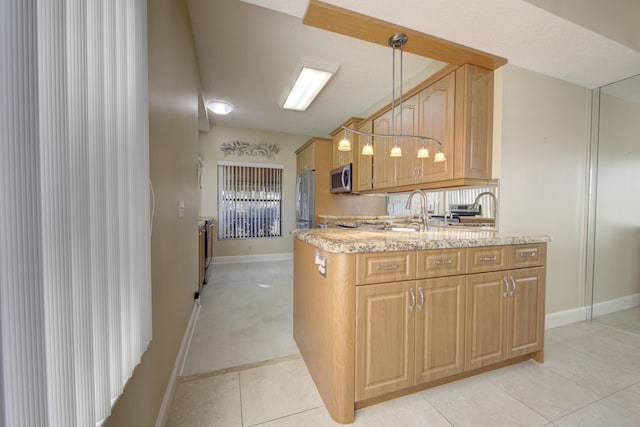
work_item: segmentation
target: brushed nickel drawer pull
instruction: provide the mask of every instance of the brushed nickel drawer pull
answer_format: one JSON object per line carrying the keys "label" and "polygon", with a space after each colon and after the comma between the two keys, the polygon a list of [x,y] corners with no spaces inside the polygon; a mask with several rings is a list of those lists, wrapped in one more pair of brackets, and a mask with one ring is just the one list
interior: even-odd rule
{"label": "brushed nickel drawer pull", "polygon": [[422,312],[425,301],[425,297],[424,292],[422,287],[421,286],[418,290],[420,294],[421,298],[421,301],[419,305],[418,306],[418,311]]}
{"label": "brushed nickel drawer pull", "polygon": [[454,260],[450,259],[446,261],[444,261],[434,260],[433,263],[435,265],[449,265],[453,263],[453,261]]}
{"label": "brushed nickel drawer pull", "polygon": [[520,257],[535,257],[537,252],[535,251],[531,251],[529,252],[522,252],[520,253]]}
{"label": "brushed nickel drawer pull", "polygon": [[497,257],[496,256],[486,257],[482,257],[481,255],[480,260],[480,261],[485,262],[491,262],[496,261]]}
{"label": "brushed nickel drawer pull", "polygon": [[510,295],[509,286],[509,284],[507,280],[507,276],[503,277],[503,281],[505,285],[505,292],[503,293],[503,297],[507,298],[507,295]]}
{"label": "brushed nickel drawer pull", "polygon": [[414,310],[416,305],[416,300],[414,288],[410,288],[409,291],[411,299],[411,304],[409,307],[409,312],[412,313],[413,313]]}
{"label": "brushed nickel drawer pull", "polygon": [[399,264],[395,264],[387,266],[380,265],[376,266],[377,270],[394,270],[399,268]]}

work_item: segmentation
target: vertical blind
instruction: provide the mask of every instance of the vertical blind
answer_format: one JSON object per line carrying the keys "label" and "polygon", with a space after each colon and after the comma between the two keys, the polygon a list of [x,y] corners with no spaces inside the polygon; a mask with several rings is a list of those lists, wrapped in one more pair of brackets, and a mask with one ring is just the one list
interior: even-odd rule
{"label": "vertical blind", "polygon": [[228,162],[218,162],[218,239],[236,239],[270,237],[277,237],[281,235],[282,166]]}
{"label": "vertical blind", "polygon": [[3,0],[0,4],[0,244],[0,426],[98,426],[109,415],[112,406],[151,340],[151,285],[150,281],[147,56],[146,0]]}

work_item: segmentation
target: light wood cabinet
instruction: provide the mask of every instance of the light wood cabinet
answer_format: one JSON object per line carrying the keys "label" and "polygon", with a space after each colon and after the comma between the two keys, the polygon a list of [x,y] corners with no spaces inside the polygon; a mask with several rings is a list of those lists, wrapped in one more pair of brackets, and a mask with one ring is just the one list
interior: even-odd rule
{"label": "light wood cabinet", "polygon": [[[378,138],[374,137],[373,142],[374,151],[373,162],[373,189],[384,189],[390,187],[394,184],[394,178],[395,164],[389,156],[391,146],[389,138]],[[373,120],[373,133],[378,134],[387,135],[391,133],[391,111],[389,111]]]}
{"label": "light wood cabinet", "polygon": [[[398,186],[409,185],[418,182],[418,165],[417,152],[420,147],[417,141],[412,138],[398,138],[397,142],[402,152],[402,157],[387,157],[389,163],[393,163],[393,185]],[[419,135],[419,95],[415,95],[403,101],[402,108],[395,108],[395,134]],[[395,140],[389,140],[387,148],[390,151],[395,144]]]}
{"label": "light wood cabinet", "polygon": [[415,383],[414,375],[415,305],[415,281],[357,287],[356,292],[356,349],[355,400],[359,401],[409,387]]}
{"label": "light wood cabinet", "polygon": [[316,148],[312,143],[303,147],[300,151],[296,151],[297,156],[296,161],[296,170],[297,174],[308,171],[316,169],[315,152]]}
{"label": "light wood cabinet", "polygon": [[464,367],[465,300],[465,282],[464,275],[417,281],[417,291],[416,338],[415,374],[416,384],[420,384],[461,373]]}
{"label": "light wood cabinet", "polygon": [[435,163],[433,160],[438,148],[437,144],[427,143],[426,146],[431,154],[429,159],[419,159],[415,158],[417,154],[413,155],[418,173],[417,182],[422,183],[450,180],[454,177],[454,169],[453,165],[456,160],[454,149],[455,107],[456,74],[452,72],[427,88],[420,92],[419,97],[420,112],[419,117],[418,135],[433,137],[442,143],[442,151],[448,161]]}
{"label": "light wood cabinet", "polygon": [[356,293],[356,402],[409,387],[460,373],[463,369],[465,286],[464,275],[442,278],[413,281],[406,281],[358,287]]}
{"label": "light wood cabinet", "polygon": [[373,132],[380,134],[401,133],[432,137],[440,141],[447,161],[438,163],[432,162],[439,146],[426,142],[425,147],[429,149],[430,157],[426,159],[417,159],[417,153],[423,144],[419,139],[401,138],[397,140],[404,156],[392,159],[389,154],[395,140],[387,138],[374,138],[373,179],[372,191],[383,189],[387,191],[409,191],[415,188],[441,188],[470,185],[485,185],[492,178],[493,88],[493,71],[467,64],[459,67],[448,67],[409,92],[403,101],[401,121],[399,107],[395,109],[395,129],[392,129],[391,106],[373,115]]}
{"label": "light wood cabinet", "polygon": [[[353,189],[358,192],[371,190],[373,187],[373,156],[369,155],[362,155],[362,151],[365,145],[370,142],[373,147],[373,138],[365,135],[358,135],[356,150],[354,154],[354,158],[352,174],[353,174]],[[362,122],[357,126],[357,130],[370,133],[373,132],[373,121],[369,119]]]}
{"label": "light wood cabinet", "polygon": [[396,252],[387,252],[359,253],[356,257],[356,285],[390,282],[415,279],[415,258],[416,256],[414,251],[400,251]]}
{"label": "light wood cabinet", "polygon": [[491,179],[492,172],[492,158],[493,110],[493,71],[467,64],[456,69],[455,110],[455,141],[453,166],[454,170],[454,179]]}
{"label": "light wood cabinet", "polygon": [[[543,347],[544,331],[544,302],[546,245],[538,244],[483,248],[469,248],[468,271],[499,270],[485,273],[471,274],[467,276],[466,294],[465,371],[497,363],[510,358],[541,351]],[[536,264],[540,267],[522,268]],[[542,360],[541,352],[536,358]]]}
{"label": "light wood cabinet", "polygon": [[338,150],[339,143],[345,137],[345,132],[342,127],[343,126],[354,128],[363,120],[361,118],[353,117],[331,132],[332,142],[332,168],[337,168],[354,162],[355,155],[355,151],[357,147],[357,135],[347,132],[347,136],[351,143],[351,151],[342,151]]}
{"label": "light wood cabinet", "polygon": [[354,421],[354,409],[529,358],[543,362],[546,244],[481,247],[345,254],[325,252],[327,267],[326,277],[320,275],[314,262],[318,249],[295,238],[294,250],[294,336],[311,374],[333,418],[343,424]]}

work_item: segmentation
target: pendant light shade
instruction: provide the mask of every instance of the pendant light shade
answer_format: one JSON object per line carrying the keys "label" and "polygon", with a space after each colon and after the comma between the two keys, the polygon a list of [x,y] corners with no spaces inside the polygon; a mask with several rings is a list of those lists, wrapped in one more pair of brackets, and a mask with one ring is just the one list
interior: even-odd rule
{"label": "pendant light shade", "polygon": [[429,152],[427,148],[423,146],[423,147],[419,149],[418,153],[417,158],[428,158],[430,157]]}
{"label": "pendant light shade", "polygon": [[351,145],[349,140],[347,138],[346,131],[345,129],[343,139],[339,142],[338,149],[340,151],[351,151]]}
{"label": "pendant light shade", "polygon": [[370,143],[367,143],[363,148],[361,154],[367,156],[371,156],[374,154],[373,147]]}
{"label": "pendant light shade", "polygon": [[402,152],[400,147],[396,144],[391,150],[390,155],[390,157],[402,157]]}
{"label": "pendant light shade", "polygon": [[442,162],[446,161],[446,159],[444,153],[440,150],[439,149],[434,158],[434,162],[439,163],[437,162]]}

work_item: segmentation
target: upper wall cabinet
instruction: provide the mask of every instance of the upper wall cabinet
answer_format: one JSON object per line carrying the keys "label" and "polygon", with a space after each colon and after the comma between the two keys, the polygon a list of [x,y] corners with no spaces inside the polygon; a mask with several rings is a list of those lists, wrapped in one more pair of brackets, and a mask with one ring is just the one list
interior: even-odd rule
{"label": "upper wall cabinet", "polygon": [[[359,192],[373,189],[373,156],[362,154],[363,149],[368,143],[373,145],[373,140],[370,136],[364,135],[356,135],[358,136],[353,138],[358,141],[354,149],[353,156],[354,160],[352,166],[353,170],[352,172],[353,186],[354,190]],[[373,122],[370,118],[359,123],[356,129],[364,132],[371,133],[373,130]]]}
{"label": "upper wall cabinet", "polygon": [[363,120],[360,118],[352,117],[331,133],[333,144],[333,168],[337,168],[353,162],[354,160],[354,151],[357,145],[357,140],[356,135],[352,135],[349,132],[347,136],[349,138],[352,145],[352,151],[342,151],[338,150],[338,145],[343,138],[345,133],[342,127],[343,126],[354,129]]}
{"label": "upper wall cabinet", "polygon": [[[402,157],[391,158],[389,153],[396,141],[389,138],[374,138],[373,181],[372,190],[384,189],[388,191],[407,191],[414,188],[439,188],[479,184],[484,184],[491,179],[493,100],[493,72],[473,65],[465,65],[460,67],[451,67],[438,79],[407,93],[407,99],[403,100],[402,117],[397,107],[395,113],[395,133],[411,134],[431,137],[440,141],[447,161],[438,163],[432,162],[439,146],[428,142],[424,144],[430,153],[430,158],[418,159],[416,154],[423,144],[419,140],[399,138],[397,142],[402,151]],[[390,134],[392,129],[391,110],[387,108],[373,117],[373,132],[379,134]]]}

